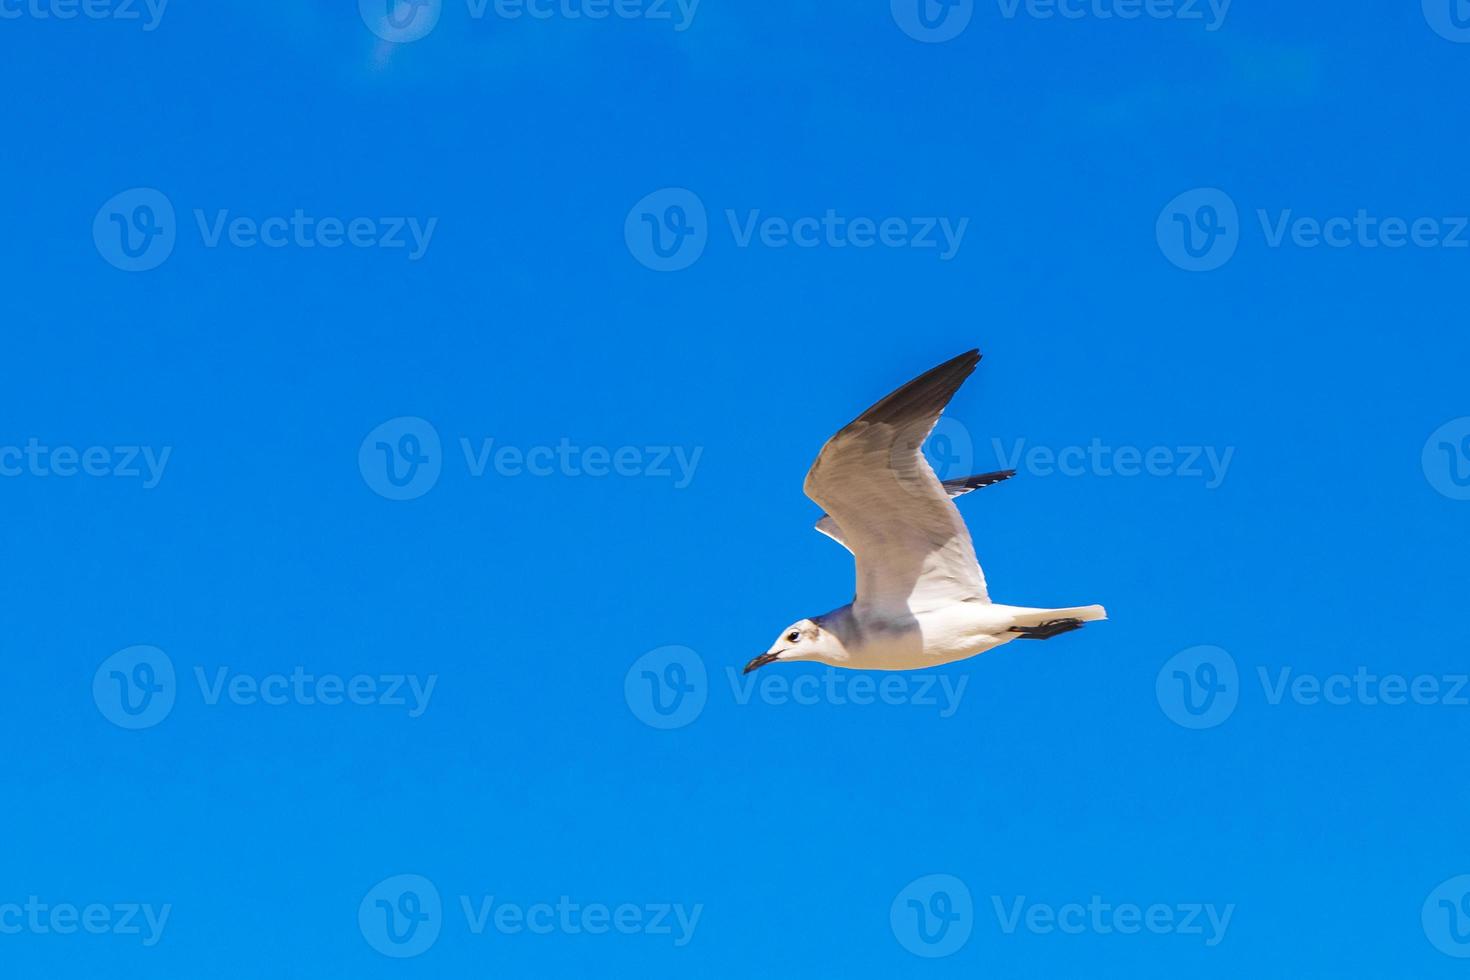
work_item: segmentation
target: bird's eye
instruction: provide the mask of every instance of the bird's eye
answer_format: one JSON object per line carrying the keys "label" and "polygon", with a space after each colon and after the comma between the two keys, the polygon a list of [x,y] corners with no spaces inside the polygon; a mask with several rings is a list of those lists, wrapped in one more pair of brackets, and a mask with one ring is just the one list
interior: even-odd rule
{"label": "bird's eye", "polygon": [[799,631],[793,630],[787,636],[787,641],[794,643],[798,642],[800,638],[800,634]]}

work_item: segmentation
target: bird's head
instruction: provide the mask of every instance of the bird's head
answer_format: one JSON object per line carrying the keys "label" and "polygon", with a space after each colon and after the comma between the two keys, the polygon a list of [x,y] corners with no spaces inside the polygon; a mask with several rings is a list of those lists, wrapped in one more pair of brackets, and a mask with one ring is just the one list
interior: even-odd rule
{"label": "bird's head", "polygon": [[812,619],[803,619],[787,627],[778,637],[768,651],[754,658],[745,665],[744,674],[770,663],[792,661],[816,661],[835,664],[845,658],[845,651],[837,637]]}

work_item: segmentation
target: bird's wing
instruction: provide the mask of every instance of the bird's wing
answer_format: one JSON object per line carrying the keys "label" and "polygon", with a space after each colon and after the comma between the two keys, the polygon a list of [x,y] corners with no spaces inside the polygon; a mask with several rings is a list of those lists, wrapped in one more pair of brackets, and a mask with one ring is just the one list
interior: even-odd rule
{"label": "bird's wing", "polygon": [[[1016,470],[1010,469],[973,475],[956,479],[943,481],[942,486],[947,495],[953,499],[977,489],[993,485],[1015,476]],[[823,514],[813,527],[847,549],[847,543],[837,522],[829,515]]]}
{"label": "bird's wing", "polygon": [[876,403],[827,442],[806,476],[804,492],[835,521],[855,558],[857,573],[856,605],[914,611],[965,599],[988,601],[985,581],[961,516],[920,450],[948,401],[981,360],[978,351],[972,350],[928,371]]}

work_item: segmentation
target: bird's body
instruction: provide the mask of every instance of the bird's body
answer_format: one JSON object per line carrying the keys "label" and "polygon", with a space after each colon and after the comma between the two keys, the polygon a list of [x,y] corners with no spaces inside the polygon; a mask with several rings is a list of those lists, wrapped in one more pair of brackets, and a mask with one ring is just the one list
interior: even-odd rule
{"label": "bird's body", "polygon": [[912,670],[932,667],[972,657],[1025,635],[1014,628],[1037,628],[1048,622],[1073,619],[1079,622],[1106,619],[1104,608],[1097,605],[1062,609],[1040,609],[981,602],[961,602],[895,615],[879,610],[864,610],[851,604],[811,619],[837,642],[841,650],[832,649],[821,660],[832,665],[865,670]]}
{"label": "bird's body", "polygon": [[746,665],[746,672],[772,662],[806,660],[854,669],[905,670],[937,666],[975,655],[1015,639],[1045,639],[1107,617],[1101,605],[1044,609],[992,603],[966,527],[951,498],[1010,477],[1010,470],[941,483],[920,450],[946,404],[981,359],[973,350],[935,368],[882,399],[829,440],[808,472],[804,487],[808,496],[827,511],[816,527],[854,553],[858,593],[852,603],[831,612],[799,621],[787,629],[772,648]]}

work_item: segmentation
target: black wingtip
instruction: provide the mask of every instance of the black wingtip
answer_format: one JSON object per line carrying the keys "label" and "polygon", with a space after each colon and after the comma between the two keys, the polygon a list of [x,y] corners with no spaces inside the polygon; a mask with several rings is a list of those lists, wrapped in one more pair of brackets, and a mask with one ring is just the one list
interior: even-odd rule
{"label": "black wingtip", "polygon": [[994,485],[1009,479],[1015,475],[1017,471],[1012,469],[972,475],[960,478],[942,481],[944,489],[953,498],[981,488]]}
{"label": "black wingtip", "polygon": [[971,371],[984,358],[978,348],[973,348],[952,359],[950,363],[959,366],[963,366]]}
{"label": "black wingtip", "polygon": [[978,349],[971,349],[932,368],[902,386],[871,406],[852,423],[883,421],[893,423],[920,418],[937,418],[958,389],[973,372],[982,357]]}

